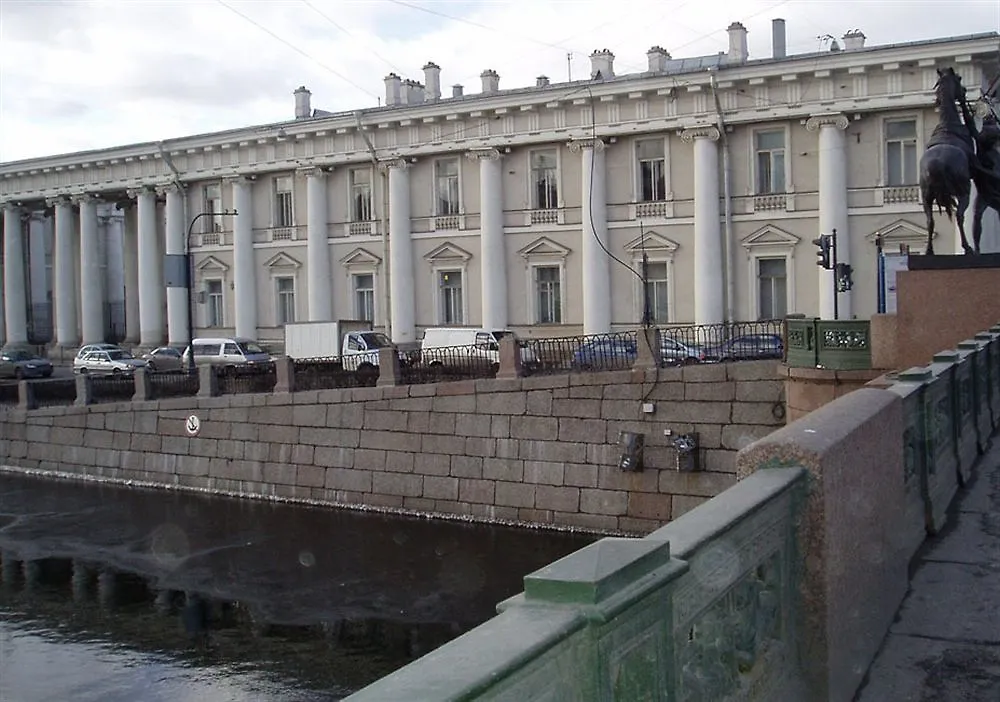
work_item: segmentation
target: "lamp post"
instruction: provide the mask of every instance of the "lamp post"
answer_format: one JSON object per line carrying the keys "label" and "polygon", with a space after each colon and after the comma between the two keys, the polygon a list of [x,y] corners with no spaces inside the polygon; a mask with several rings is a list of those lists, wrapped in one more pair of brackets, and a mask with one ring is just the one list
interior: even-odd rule
{"label": "lamp post", "polygon": [[193,217],[189,225],[186,238],[186,269],[188,316],[188,362],[187,366],[189,374],[193,375],[195,371],[195,366],[193,345],[194,331],[194,298],[193,294],[194,272],[194,266],[192,252],[191,239],[196,222],[203,217],[212,216],[235,216],[239,213],[234,209],[227,209],[220,212],[209,211],[199,213]]}

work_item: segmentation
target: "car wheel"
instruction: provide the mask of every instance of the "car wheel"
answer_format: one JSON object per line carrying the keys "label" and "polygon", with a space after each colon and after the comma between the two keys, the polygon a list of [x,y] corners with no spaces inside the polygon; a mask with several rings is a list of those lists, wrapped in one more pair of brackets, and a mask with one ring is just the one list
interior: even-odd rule
{"label": "car wheel", "polygon": [[89,369],[85,367],[81,367],[78,371],[80,375],[86,375],[89,373]]}

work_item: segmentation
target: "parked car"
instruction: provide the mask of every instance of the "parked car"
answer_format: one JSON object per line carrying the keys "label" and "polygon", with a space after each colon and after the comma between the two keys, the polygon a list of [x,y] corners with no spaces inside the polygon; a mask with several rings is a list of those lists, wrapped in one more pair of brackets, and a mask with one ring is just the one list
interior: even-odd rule
{"label": "parked car", "polygon": [[118,345],[106,343],[100,343],[96,344],[90,344],[82,346],[78,351],[76,357],[81,359],[85,356],[96,351],[122,351],[131,356],[131,354],[127,352]]}
{"label": "parked car", "polygon": [[696,346],[688,345],[667,336],[661,336],[660,341],[660,346],[661,366],[669,366],[688,365],[701,362],[705,360],[705,352]]}
{"label": "parked car", "polygon": [[13,378],[19,380],[33,378],[49,378],[53,373],[53,367],[50,361],[40,357],[29,350],[16,348],[0,350],[0,377]]}
{"label": "parked car", "polygon": [[[240,366],[270,363],[273,359],[269,353],[253,340],[235,337],[227,338],[197,338],[193,340],[194,360],[196,365],[203,365],[208,364],[218,366],[224,369],[234,368]],[[191,345],[182,354],[182,363],[187,366]]]}
{"label": "parked car", "polygon": [[181,350],[173,347],[163,346],[152,350],[142,356],[142,359],[147,362],[147,368],[151,371],[178,371],[184,369],[184,356]]}
{"label": "parked car", "polygon": [[504,337],[511,336],[517,339],[523,367],[530,371],[539,366],[539,360],[533,349],[509,329],[497,329],[454,327],[425,328],[420,345],[420,360],[429,365],[467,364],[481,362],[499,367],[500,358],[499,343]]}
{"label": "parked car", "polygon": [[703,349],[706,362],[721,362],[772,359],[783,359],[784,351],[783,343],[780,336],[775,334],[749,334],[736,337],[720,344]]}
{"label": "parked car", "polygon": [[115,350],[99,350],[91,352],[82,357],[75,358],[73,364],[74,373],[85,375],[131,375],[137,368],[147,366],[146,360],[133,358],[128,352],[119,349]]}
{"label": "parked car", "polygon": [[571,367],[575,370],[621,369],[631,367],[637,356],[637,345],[635,340],[624,338],[609,337],[593,339],[585,342],[575,351],[571,359]]}

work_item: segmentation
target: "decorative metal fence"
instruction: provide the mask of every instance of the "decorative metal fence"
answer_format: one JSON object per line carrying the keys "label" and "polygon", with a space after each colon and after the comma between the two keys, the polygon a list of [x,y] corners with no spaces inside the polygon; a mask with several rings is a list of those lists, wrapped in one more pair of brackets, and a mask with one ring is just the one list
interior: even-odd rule
{"label": "decorative metal fence", "polygon": [[495,378],[499,368],[499,351],[482,345],[467,345],[462,346],[422,349],[419,362],[402,364],[400,368],[401,382],[405,384],[420,384],[470,379]]}
{"label": "decorative metal fence", "polygon": [[667,326],[658,328],[661,345],[661,356],[667,357],[671,348],[679,344],[693,352],[692,358],[700,362],[726,362],[771,359],[780,359],[784,357],[785,343],[784,338],[785,320],[763,320],[754,322],[738,322],[714,325]]}
{"label": "decorative metal fence", "polygon": [[822,368],[837,370],[871,369],[870,321],[866,320],[850,320],[836,321],[813,319],[789,319],[788,324],[788,364],[795,367]]}
{"label": "decorative metal fence", "polygon": [[[315,358],[311,359],[298,359],[293,362],[295,390],[313,390],[361,387],[368,378],[353,371],[344,369],[341,362],[332,358]],[[373,375],[376,382],[378,377],[377,373]]]}
{"label": "decorative metal fence", "polygon": [[0,404],[17,404],[19,401],[19,390],[17,382],[9,382],[5,381],[0,383]]}
{"label": "decorative metal fence", "polygon": [[91,377],[91,400],[96,403],[130,400],[135,393],[135,378],[130,374],[119,374],[121,375],[95,376]]}
{"label": "decorative metal fence", "polygon": [[40,407],[47,406],[73,404],[76,399],[76,378],[56,378],[54,379],[32,381],[32,389],[36,405]]}
{"label": "decorative metal fence", "polygon": [[262,363],[263,364],[233,366],[225,368],[217,373],[219,395],[254,393],[272,393],[276,382],[276,371],[274,363]]}
{"label": "decorative metal fence", "polygon": [[152,371],[148,372],[151,395],[151,399],[190,396],[196,395],[199,391],[200,383],[198,373],[190,373],[185,370],[180,373],[165,371]]}

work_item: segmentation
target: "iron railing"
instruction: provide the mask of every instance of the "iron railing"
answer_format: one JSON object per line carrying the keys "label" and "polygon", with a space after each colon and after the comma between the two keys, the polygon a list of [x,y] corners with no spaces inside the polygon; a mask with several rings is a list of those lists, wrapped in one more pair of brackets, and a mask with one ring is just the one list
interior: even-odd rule
{"label": "iron railing", "polygon": [[229,366],[217,371],[218,391],[220,395],[254,393],[272,393],[276,383],[276,369],[274,363],[260,363],[262,364]]}
{"label": "iron railing", "polygon": [[73,404],[76,399],[76,378],[55,378],[51,379],[31,381],[35,404],[40,407],[47,406]]}
{"label": "iron railing", "polygon": [[17,404],[19,401],[19,388],[17,382],[4,381],[0,381],[0,404]]}
{"label": "iron railing", "polygon": [[866,320],[852,320],[836,321],[813,319],[789,319],[787,335],[787,362],[790,367],[821,368],[836,370],[863,370],[871,368],[870,322]]}
{"label": "iron railing", "polygon": [[693,358],[700,362],[727,362],[772,359],[780,359],[784,357],[785,320],[764,320],[753,322],[741,322],[713,325],[664,326],[658,328],[661,345],[661,356],[668,357],[670,350],[678,344],[693,351]]}
{"label": "iron railing", "polygon": [[332,358],[314,358],[310,359],[297,359],[293,362],[295,390],[316,390],[358,387],[362,385],[362,381],[357,372],[344,369],[340,361]]}
{"label": "iron railing", "polygon": [[406,384],[420,384],[469,379],[495,378],[499,368],[499,350],[480,345],[462,345],[464,346],[430,348],[421,350],[419,362],[400,364],[401,383]]}
{"label": "iron railing", "polygon": [[198,372],[190,373],[185,370],[179,373],[167,371],[152,371],[148,372],[151,399],[156,399],[197,395],[200,384]]}
{"label": "iron railing", "polygon": [[133,374],[118,374],[103,376],[91,376],[91,402],[109,402],[131,400],[135,392],[135,380]]}
{"label": "iron railing", "polygon": [[637,358],[637,334],[633,331],[608,334],[540,339],[533,339],[527,342],[522,349],[522,365],[530,374],[550,374],[604,370],[625,370],[631,368]]}

